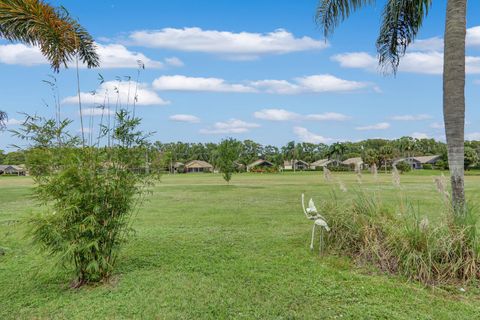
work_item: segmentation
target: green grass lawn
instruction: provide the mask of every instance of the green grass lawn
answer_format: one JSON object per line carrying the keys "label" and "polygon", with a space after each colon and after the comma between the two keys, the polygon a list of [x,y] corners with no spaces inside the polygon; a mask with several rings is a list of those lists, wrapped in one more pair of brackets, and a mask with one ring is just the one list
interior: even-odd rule
{"label": "green grass lawn", "polygon": [[[158,319],[410,319],[480,319],[480,294],[478,289],[469,286],[464,294],[456,288],[427,288],[399,277],[382,275],[365,268],[360,269],[347,259],[333,256],[320,257],[308,249],[312,222],[306,220],[301,210],[300,195],[303,191],[318,203],[334,194],[342,200],[352,197],[359,187],[353,174],[333,173],[348,185],[349,193],[340,192],[336,184],[325,182],[321,173],[249,174],[234,175],[231,185],[225,185],[220,175],[196,174],[164,176],[135,219],[136,234],[121,252],[115,275],[109,284],[75,290],[67,287],[72,276],[65,271],[52,268],[52,259],[41,255],[25,235],[27,226],[22,221],[40,209],[31,198],[32,180],[24,177],[0,177],[0,247],[6,248],[6,254],[0,257],[0,319],[22,318],[107,319],[135,318]],[[377,183],[367,174],[361,187],[394,208],[403,197],[417,204],[421,213],[434,220],[439,218],[441,201],[433,183],[433,170],[402,175],[402,191],[393,187],[390,175],[381,175]],[[467,197],[480,201],[480,176],[470,175],[466,181]]]}

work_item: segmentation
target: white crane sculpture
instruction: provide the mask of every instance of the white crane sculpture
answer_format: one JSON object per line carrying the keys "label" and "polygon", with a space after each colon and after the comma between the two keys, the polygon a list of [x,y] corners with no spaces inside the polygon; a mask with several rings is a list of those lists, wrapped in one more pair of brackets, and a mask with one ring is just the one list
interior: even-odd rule
{"label": "white crane sculpture", "polygon": [[319,251],[322,255],[323,245],[323,228],[328,232],[330,229],[324,217],[318,213],[318,211],[314,204],[313,199],[310,198],[307,209],[305,206],[304,194],[302,192],[302,206],[305,216],[310,220],[314,221],[312,232],[312,236],[311,241],[310,248],[312,251],[314,247],[313,243],[314,243],[315,230],[316,226],[320,228],[320,236]]}

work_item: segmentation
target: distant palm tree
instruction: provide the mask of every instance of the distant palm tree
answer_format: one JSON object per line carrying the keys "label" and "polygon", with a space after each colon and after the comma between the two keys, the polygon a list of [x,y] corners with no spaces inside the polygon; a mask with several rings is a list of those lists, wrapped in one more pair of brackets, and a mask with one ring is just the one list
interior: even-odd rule
{"label": "distant palm tree", "polygon": [[[62,65],[67,67],[67,63],[71,61],[78,55],[78,58],[89,67],[95,67],[99,65],[99,58],[95,50],[94,40],[88,32],[74,19],[70,17],[67,11],[63,7],[55,8],[40,0],[0,0],[0,37],[10,41],[16,41],[39,47],[42,53],[49,61],[53,70],[57,73]],[[0,110],[0,127],[5,125],[6,119],[6,113]]]}
{"label": "distant palm tree", "polygon": [[[465,202],[464,187],[464,138],[465,96],[464,92],[465,84],[465,49],[466,27],[466,8],[467,0],[447,0],[446,24],[444,38],[443,105],[444,116],[452,190],[452,205],[456,211],[463,211]],[[405,53],[407,48],[414,40],[433,1],[429,0],[387,0],[382,15],[382,22],[376,44],[379,57],[379,65],[387,72],[396,72],[401,58]],[[317,8],[316,19],[318,24],[322,26],[326,38],[330,35],[336,26],[353,12],[367,5],[374,5],[376,0],[320,0]]]}

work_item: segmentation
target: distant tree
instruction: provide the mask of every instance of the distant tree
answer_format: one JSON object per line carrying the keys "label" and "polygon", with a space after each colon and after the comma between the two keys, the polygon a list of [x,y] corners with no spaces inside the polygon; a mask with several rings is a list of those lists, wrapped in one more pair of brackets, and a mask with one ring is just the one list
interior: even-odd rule
{"label": "distant tree", "polygon": [[232,138],[224,140],[218,145],[217,152],[217,163],[218,167],[222,173],[224,179],[228,184],[231,179],[233,172],[235,172],[236,167],[235,162],[239,157],[241,150],[241,142],[238,141]]}
{"label": "distant tree", "polygon": [[473,148],[469,147],[465,147],[464,152],[465,152],[464,159],[464,166],[465,170],[469,170],[468,169],[477,165],[478,165],[479,159],[479,157],[477,153]]}
{"label": "distant tree", "polygon": [[16,151],[8,153],[7,153],[2,161],[6,164],[14,165],[25,164],[26,159],[25,157],[25,153],[20,151]]}
{"label": "distant tree", "polygon": [[329,149],[328,156],[331,159],[342,160],[343,155],[346,153],[347,149],[346,145],[345,144],[340,142],[336,142],[331,145]]}
{"label": "distant tree", "polygon": [[371,166],[374,164],[377,164],[379,159],[378,152],[374,149],[366,149],[364,153],[363,161],[367,164]]}
{"label": "distant tree", "polygon": [[0,149],[0,164],[4,164],[4,160],[6,155],[5,155],[4,151]]}
{"label": "distant tree", "polygon": [[394,150],[391,146],[387,145],[380,147],[379,152],[378,150],[378,155],[381,162],[384,166],[385,171],[387,171],[388,164],[391,162],[394,157]]}

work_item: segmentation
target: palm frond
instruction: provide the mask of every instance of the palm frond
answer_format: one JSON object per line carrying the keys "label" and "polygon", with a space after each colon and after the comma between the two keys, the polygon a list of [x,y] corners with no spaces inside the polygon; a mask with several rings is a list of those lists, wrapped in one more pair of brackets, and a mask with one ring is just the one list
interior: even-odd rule
{"label": "palm frond", "polygon": [[99,59],[95,49],[95,44],[92,37],[75,19],[71,18],[67,11],[62,8],[55,8],[45,3],[41,0],[0,0],[0,36],[10,41],[18,41],[39,47],[42,53],[49,61],[54,71],[58,72],[62,65],[66,67],[68,62],[73,60],[74,56],[78,53],[80,60],[85,63],[88,67],[95,67],[99,65]]}
{"label": "palm frond", "polygon": [[4,129],[6,127],[6,123],[8,119],[7,113],[1,110],[0,111],[0,131]]}
{"label": "palm frond", "polygon": [[328,37],[338,25],[339,23],[343,21],[350,16],[350,14],[367,5],[371,5],[375,4],[375,0],[319,0],[317,7],[315,19],[317,24],[323,28],[325,37]]}
{"label": "palm frond", "polygon": [[397,71],[401,57],[405,55],[406,50],[409,44],[413,42],[425,18],[432,3],[432,0],[388,0],[382,15],[382,22],[379,36],[377,40],[377,49],[379,56],[379,64],[387,73],[391,71],[394,73]]}

